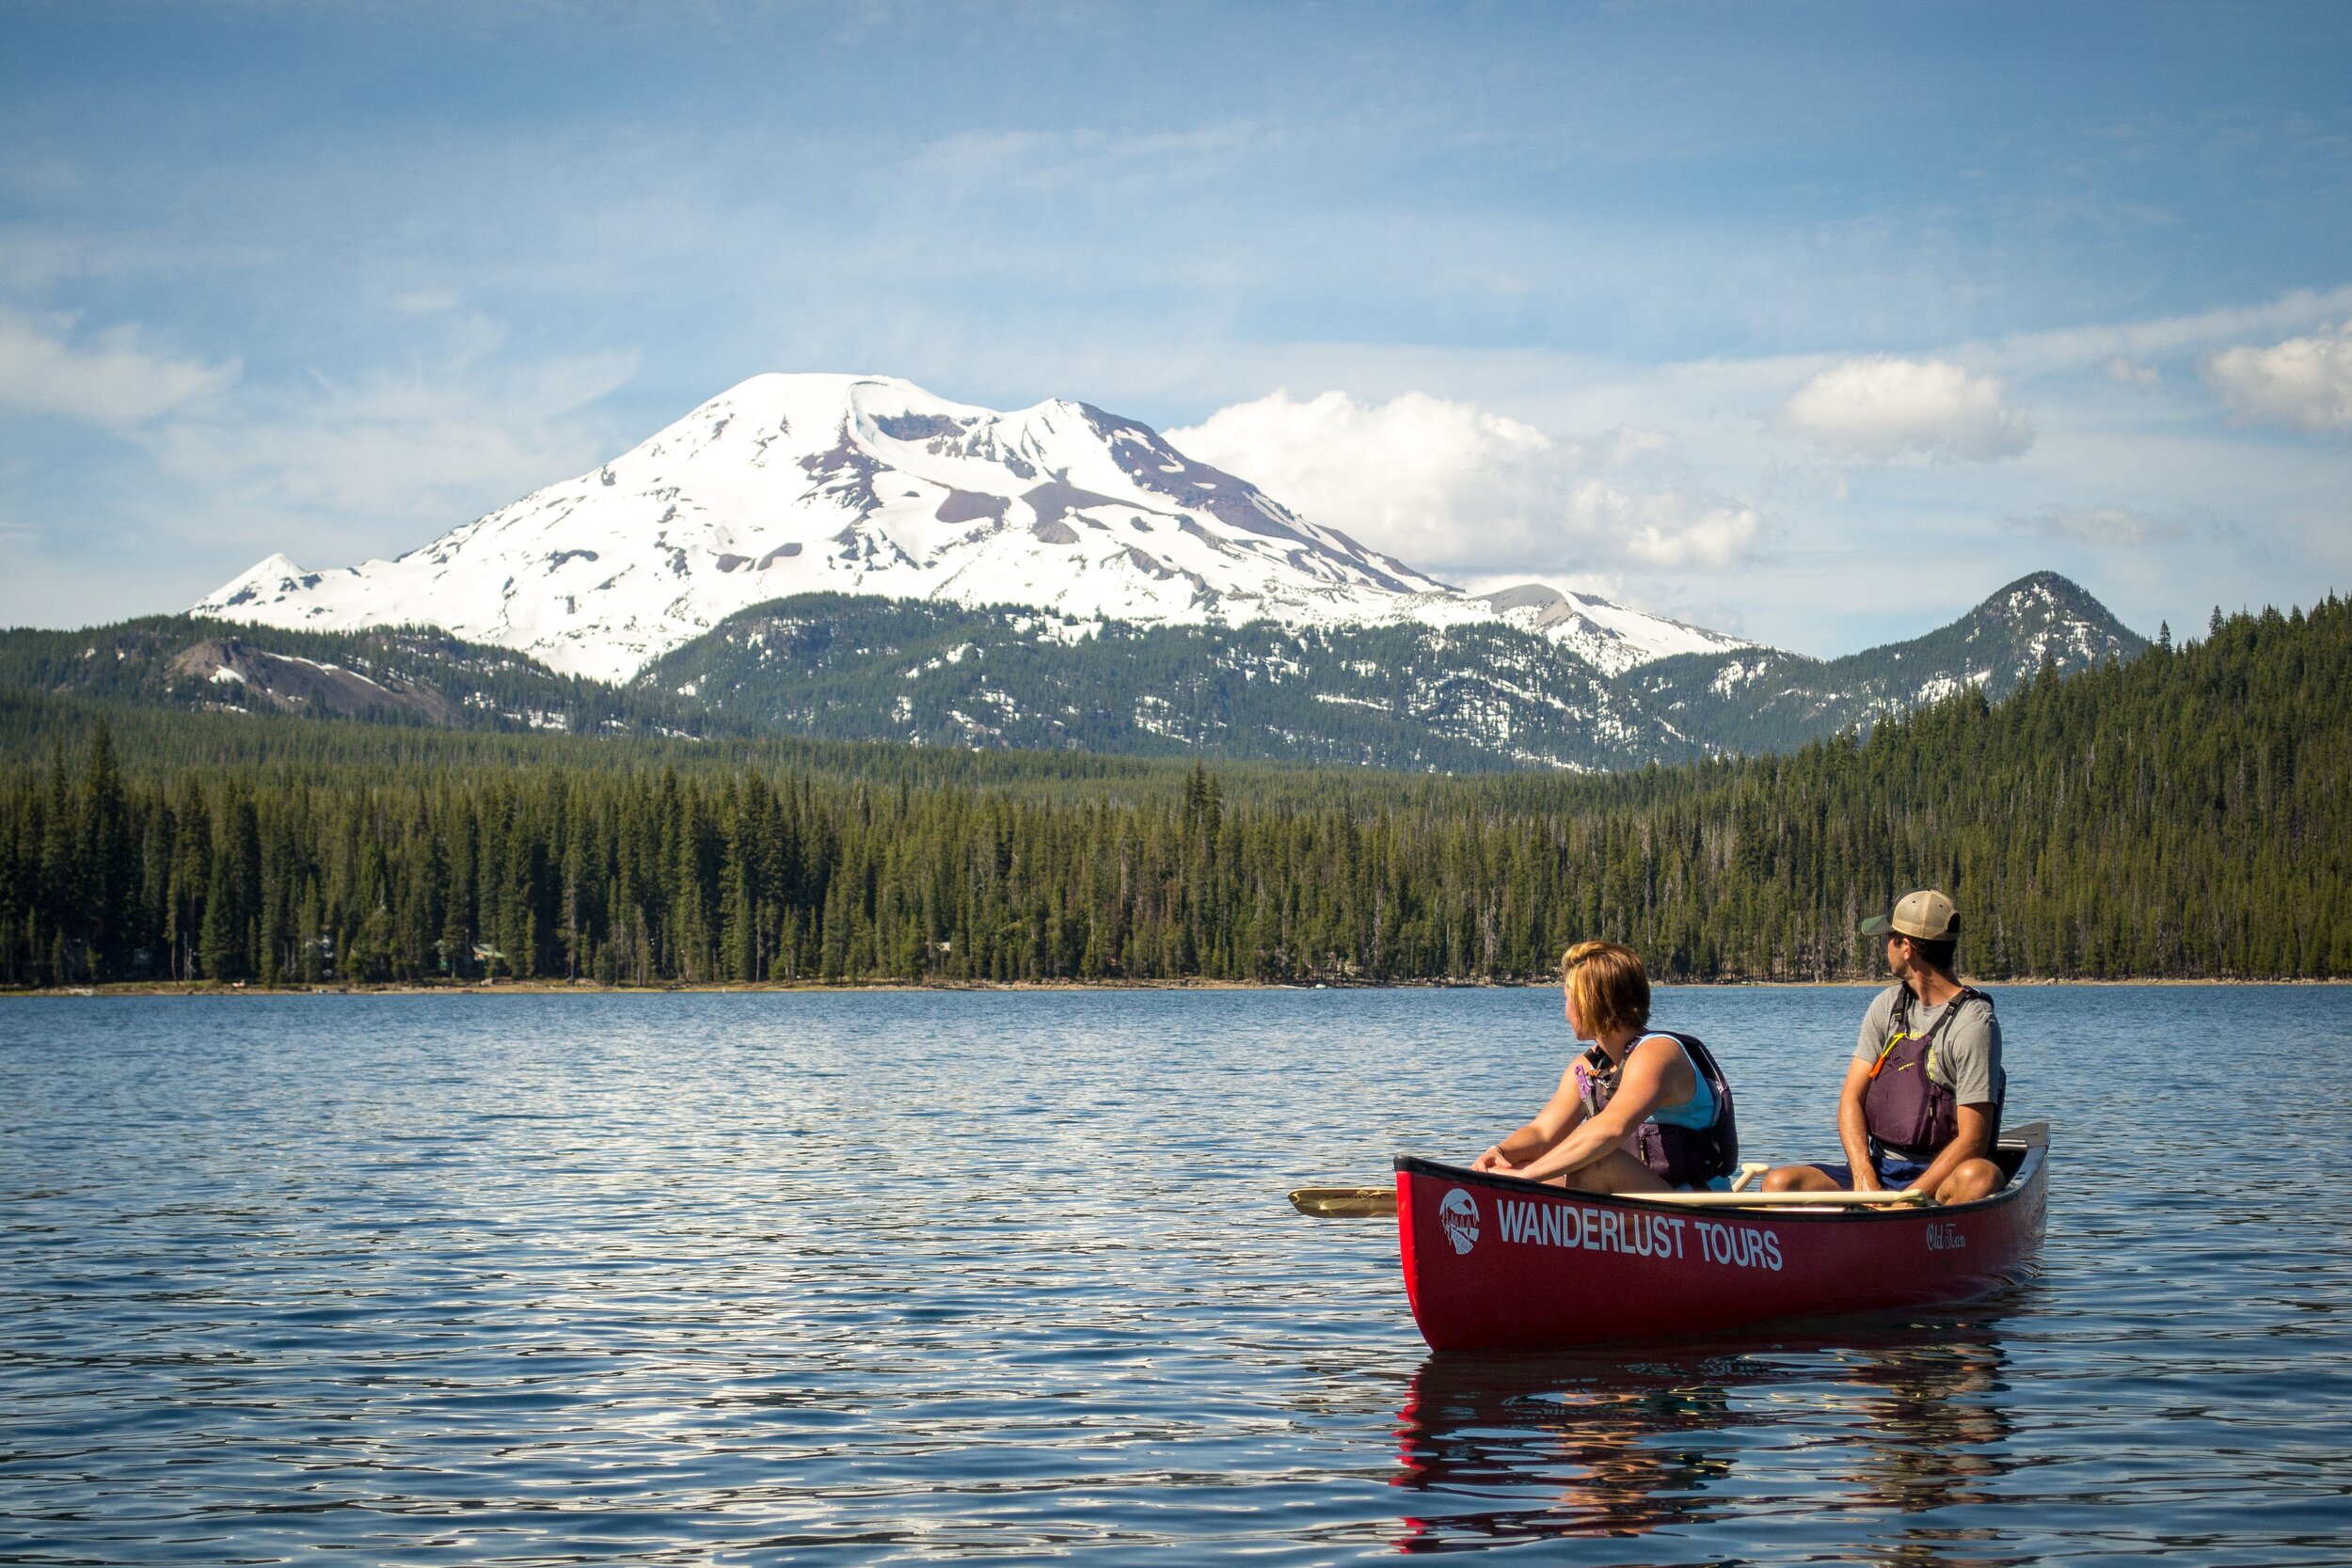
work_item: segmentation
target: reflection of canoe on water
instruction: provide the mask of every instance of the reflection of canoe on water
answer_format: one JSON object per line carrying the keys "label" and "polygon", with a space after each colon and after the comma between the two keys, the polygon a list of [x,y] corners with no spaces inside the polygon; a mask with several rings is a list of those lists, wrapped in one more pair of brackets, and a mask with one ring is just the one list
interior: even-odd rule
{"label": "reflection of canoe on water", "polygon": [[[1857,1507],[1895,1522],[1887,1533],[1909,1544],[1903,1523],[1931,1509],[1998,1502],[1998,1482],[2022,1458],[2015,1450],[1998,1303],[1948,1312],[1909,1312],[1641,1347],[1611,1346],[1537,1354],[1435,1354],[1413,1374],[1399,1419],[1400,1551],[1414,1553],[1581,1537],[1615,1537],[1621,1551],[1606,1560],[1685,1560],[1695,1549],[1635,1555],[1624,1539],[1661,1530],[1733,1528],[1788,1504],[1793,1481],[1820,1517]],[[1883,1556],[1910,1561],[1899,1545]]]}
{"label": "reflection of canoe on water", "polygon": [[2028,1273],[2044,1231],[2048,1129],[2037,1122],[2003,1137],[1994,1157],[2010,1177],[2001,1191],[1975,1203],[1947,1207],[1692,1209],[1629,1196],[1579,1194],[1409,1157],[1395,1160],[1403,1273],[1417,1323],[1432,1349],[1527,1349],[1703,1333],[1789,1317],[1932,1306],[1967,1300],[2014,1282]]}

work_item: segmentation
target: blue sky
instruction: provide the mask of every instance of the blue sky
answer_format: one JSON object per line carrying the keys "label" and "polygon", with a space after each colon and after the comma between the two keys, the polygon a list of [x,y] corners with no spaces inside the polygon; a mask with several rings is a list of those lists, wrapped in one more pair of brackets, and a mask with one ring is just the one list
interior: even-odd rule
{"label": "blue sky", "polygon": [[394,553],[623,449],[740,377],[769,369],[878,371],[999,408],[1072,396],[1147,420],[1324,520],[1478,586],[1537,577],[1820,655],[1924,630],[2026,570],[2064,570],[2144,630],[2200,627],[2212,605],[2306,602],[2352,575],[2352,8],[2340,6],[526,5],[117,5],[30,3],[0,23],[0,623],[73,626],[181,607],[277,548],[316,566]]}

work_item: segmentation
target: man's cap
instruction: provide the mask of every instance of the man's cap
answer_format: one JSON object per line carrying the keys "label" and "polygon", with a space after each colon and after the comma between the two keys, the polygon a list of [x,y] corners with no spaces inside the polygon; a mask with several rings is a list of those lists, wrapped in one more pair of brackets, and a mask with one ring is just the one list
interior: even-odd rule
{"label": "man's cap", "polygon": [[1902,935],[1924,941],[1955,941],[1960,931],[1960,921],[1954,903],[1940,891],[1921,890],[1908,894],[1895,904],[1891,915],[1873,917],[1862,924],[1861,933],[1866,936]]}

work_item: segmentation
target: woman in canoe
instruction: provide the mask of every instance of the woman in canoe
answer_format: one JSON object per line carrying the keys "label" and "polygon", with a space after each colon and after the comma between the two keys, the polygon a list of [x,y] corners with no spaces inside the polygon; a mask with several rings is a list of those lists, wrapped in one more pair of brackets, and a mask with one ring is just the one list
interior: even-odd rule
{"label": "woman in canoe", "polygon": [[1592,1045],[1571,1062],[1554,1094],[1534,1119],[1480,1154],[1473,1168],[1592,1192],[1622,1193],[1724,1188],[1739,1161],[1731,1091],[1710,1053],[1694,1036],[1648,1028],[1650,988],[1639,956],[1619,943],[1591,940],[1568,948],[1563,965],[1565,1018],[1574,1037]]}

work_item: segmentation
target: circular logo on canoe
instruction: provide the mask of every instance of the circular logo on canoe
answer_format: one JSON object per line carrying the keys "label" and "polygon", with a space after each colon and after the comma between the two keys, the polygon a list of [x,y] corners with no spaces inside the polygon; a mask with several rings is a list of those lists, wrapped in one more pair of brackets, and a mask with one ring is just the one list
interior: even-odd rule
{"label": "circular logo on canoe", "polygon": [[1458,1187],[1449,1191],[1441,1200],[1438,1209],[1439,1218],[1457,1255],[1469,1253],[1474,1245],[1479,1234],[1479,1211],[1471,1194]]}

